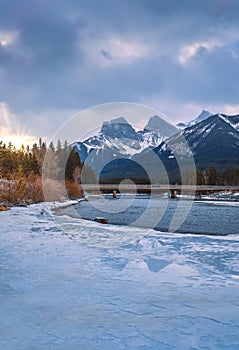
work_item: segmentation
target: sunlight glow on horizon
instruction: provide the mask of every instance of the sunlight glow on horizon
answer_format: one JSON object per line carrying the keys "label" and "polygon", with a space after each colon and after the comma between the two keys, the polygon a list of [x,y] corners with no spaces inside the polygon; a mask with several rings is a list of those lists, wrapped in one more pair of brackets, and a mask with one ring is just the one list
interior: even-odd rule
{"label": "sunlight glow on horizon", "polygon": [[1,141],[8,146],[9,142],[10,143],[18,149],[20,149],[23,144],[25,148],[28,144],[29,145],[30,149],[37,140],[37,138],[24,130],[20,125],[15,119],[14,115],[11,114],[9,110],[7,105],[4,103],[0,103],[0,141]]}
{"label": "sunlight glow on horizon", "polygon": [[0,141],[2,141],[7,147],[10,142],[11,142],[12,145],[16,147],[16,149],[20,149],[24,144],[25,149],[28,145],[30,148],[31,149],[33,145],[33,144],[37,142],[37,140],[34,136],[26,135],[22,134],[22,135],[13,134],[11,135],[3,135],[5,136],[0,135]]}

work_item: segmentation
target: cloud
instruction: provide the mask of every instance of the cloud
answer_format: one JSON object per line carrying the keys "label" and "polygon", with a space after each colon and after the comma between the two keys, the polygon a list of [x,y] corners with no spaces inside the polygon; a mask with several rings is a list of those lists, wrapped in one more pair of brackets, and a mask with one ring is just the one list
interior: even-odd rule
{"label": "cloud", "polygon": [[235,0],[217,0],[194,2],[187,0],[181,2],[174,0],[167,2],[159,0],[138,0],[92,1],[74,0],[62,1],[14,0],[10,2],[0,0],[0,97],[18,117],[20,121],[31,124],[36,134],[49,133],[73,111],[79,110],[96,104],[121,101],[152,103],[154,107],[164,106],[162,111],[176,121],[186,115],[186,105],[190,113],[206,106],[238,106],[238,89],[237,78],[239,71],[239,22],[239,2]]}
{"label": "cloud", "polygon": [[211,51],[213,51],[216,47],[223,46],[223,44],[218,41],[212,41],[210,42],[196,42],[190,45],[187,45],[181,48],[179,58],[179,62],[183,65],[187,64],[188,61],[204,50]]}
{"label": "cloud", "polygon": [[84,42],[81,45],[89,64],[89,60],[92,65],[99,65],[102,67],[107,67],[110,65],[117,65],[123,63],[127,65],[136,60],[140,58],[145,57],[150,53],[146,45],[135,38],[130,40],[129,38],[121,38],[120,35],[116,36],[112,36],[108,34],[104,37],[100,37],[96,36],[92,37],[86,37]]}

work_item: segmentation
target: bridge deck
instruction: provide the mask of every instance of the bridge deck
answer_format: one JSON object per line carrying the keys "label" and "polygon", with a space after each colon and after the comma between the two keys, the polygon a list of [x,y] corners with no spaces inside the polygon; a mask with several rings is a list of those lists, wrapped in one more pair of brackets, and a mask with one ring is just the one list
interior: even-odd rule
{"label": "bridge deck", "polygon": [[201,192],[208,191],[212,192],[217,191],[239,191],[239,186],[224,186],[216,185],[218,186],[204,185],[163,185],[165,184],[159,185],[147,185],[137,184],[139,185],[123,184],[118,185],[116,184],[102,184],[98,185],[92,184],[82,184],[83,190],[87,192],[102,191],[112,191],[116,190],[122,192],[138,191],[147,192],[161,192],[168,191],[191,192],[196,192],[194,191]]}

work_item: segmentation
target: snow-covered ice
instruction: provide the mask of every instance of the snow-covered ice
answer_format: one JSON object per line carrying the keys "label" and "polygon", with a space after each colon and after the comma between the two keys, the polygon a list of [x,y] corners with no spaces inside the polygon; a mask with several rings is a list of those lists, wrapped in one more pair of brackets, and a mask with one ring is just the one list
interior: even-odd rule
{"label": "snow-covered ice", "polygon": [[191,349],[239,349],[239,236],[215,237],[172,234],[164,234],[151,230],[138,229],[131,227],[104,225],[65,216],[57,217],[57,223],[45,203],[22,208],[16,208],[0,213],[1,232],[0,255],[0,349],[7,350],[91,350],[138,349],[142,350]]}
{"label": "snow-covered ice", "polygon": [[224,192],[217,192],[209,195],[205,195],[201,196],[202,199],[213,200],[220,201],[218,200],[233,201],[237,201],[239,204],[239,192],[233,192],[228,191]]}

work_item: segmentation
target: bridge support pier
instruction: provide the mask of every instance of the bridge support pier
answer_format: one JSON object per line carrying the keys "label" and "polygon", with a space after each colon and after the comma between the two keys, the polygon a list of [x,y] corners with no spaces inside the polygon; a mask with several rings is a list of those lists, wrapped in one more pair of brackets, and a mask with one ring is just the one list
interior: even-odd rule
{"label": "bridge support pier", "polygon": [[172,190],[171,193],[171,197],[172,199],[176,199],[177,197],[177,191],[176,190]]}

